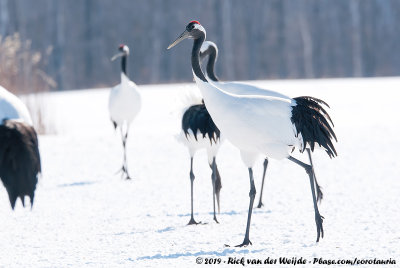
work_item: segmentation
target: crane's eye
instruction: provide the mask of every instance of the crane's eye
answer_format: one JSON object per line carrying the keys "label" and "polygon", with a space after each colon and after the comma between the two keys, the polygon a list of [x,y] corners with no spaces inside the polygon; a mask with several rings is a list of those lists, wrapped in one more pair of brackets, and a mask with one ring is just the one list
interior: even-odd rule
{"label": "crane's eye", "polygon": [[194,24],[190,25],[187,27],[188,31],[192,31],[190,30],[194,29],[194,25],[192,25]]}

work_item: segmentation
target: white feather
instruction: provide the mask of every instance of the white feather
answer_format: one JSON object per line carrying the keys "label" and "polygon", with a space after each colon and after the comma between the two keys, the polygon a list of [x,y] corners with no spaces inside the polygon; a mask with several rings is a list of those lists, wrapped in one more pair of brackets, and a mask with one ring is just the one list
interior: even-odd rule
{"label": "white feather", "polygon": [[109,98],[109,110],[111,119],[119,125],[121,125],[125,122],[129,125],[137,115],[141,108],[141,97],[138,91],[138,87],[134,82],[130,81],[128,77],[123,73],[121,73],[121,83],[113,88],[111,90]]}
{"label": "white feather", "polygon": [[210,46],[214,47],[216,51],[216,59],[218,56],[218,48],[214,42],[208,41],[204,41],[200,49],[200,52],[203,53],[207,50],[208,50]]}
{"label": "white feather", "polygon": [[189,153],[191,157],[194,157],[195,153],[199,150],[205,149],[207,152],[208,160],[209,164],[212,164],[213,159],[217,154],[222,143],[222,138],[221,136],[219,141],[216,136],[215,138],[216,142],[211,142],[209,137],[207,133],[204,138],[201,133],[197,132],[197,140],[195,139],[195,135],[191,129],[188,130],[189,134],[186,136],[184,132],[182,130],[180,133],[177,137],[178,141],[179,141],[185,145],[188,149]]}
{"label": "white feather", "polygon": [[4,88],[0,86],[0,125],[4,119],[11,119],[20,120],[30,125],[32,125],[32,120],[28,110],[26,106],[19,98],[8,91]]}
{"label": "white feather", "polygon": [[187,87],[184,90],[183,94],[181,94],[180,102],[182,105],[184,111],[186,111],[189,107],[193,105],[202,104],[202,98],[201,94],[197,88]]}
{"label": "white feather", "polygon": [[275,91],[270,90],[247,84],[239,82],[217,82],[208,80],[209,82],[217,87],[222,90],[228,92],[232,94],[241,95],[256,95],[265,96],[276,97],[290,100],[292,99],[288,96]]}
{"label": "white feather", "polygon": [[214,85],[201,80],[194,75],[197,84],[204,98],[207,108],[216,124],[227,139],[229,140],[242,151],[242,154],[246,154],[245,164],[250,167],[254,165],[254,162],[259,154],[277,159],[287,158],[292,147],[301,145],[296,135],[291,119],[292,106],[296,104],[290,99],[286,99],[272,96],[240,95],[231,94],[222,90]]}

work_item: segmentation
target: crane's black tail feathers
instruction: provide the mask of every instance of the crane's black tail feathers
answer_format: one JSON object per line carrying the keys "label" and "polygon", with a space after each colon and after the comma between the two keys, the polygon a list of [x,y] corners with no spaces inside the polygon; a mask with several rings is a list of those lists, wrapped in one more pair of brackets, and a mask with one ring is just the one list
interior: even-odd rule
{"label": "crane's black tail feathers", "polygon": [[220,139],[220,131],[213,121],[205,106],[204,102],[201,104],[193,105],[188,108],[184,113],[182,117],[182,129],[184,132],[187,139],[189,134],[189,129],[192,131],[197,142],[197,135],[199,131],[204,139],[207,135],[208,136],[211,146],[214,141],[215,145]]}
{"label": "crane's black tail feathers", "polygon": [[333,130],[334,125],[329,115],[322,105],[329,107],[327,103],[317,98],[305,96],[294,98],[297,104],[293,107],[291,121],[295,125],[297,132],[297,136],[300,132],[303,140],[303,145],[302,152],[308,144],[313,152],[316,144],[315,143],[324,148],[327,153],[331,158],[337,156],[337,153],[332,142],[333,138],[336,142],[337,140],[336,136]]}
{"label": "crane's black tail feathers", "polygon": [[17,199],[19,197],[24,205],[24,197],[29,196],[32,207],[34,200],[34,194],[38,180],[38,176],[41,171],[41,166],[37,135],[33,127],[21,122],[12,120],[3,120],[3,123],[0,127],[0,177],[8,193],[11,206],[13,210]]}

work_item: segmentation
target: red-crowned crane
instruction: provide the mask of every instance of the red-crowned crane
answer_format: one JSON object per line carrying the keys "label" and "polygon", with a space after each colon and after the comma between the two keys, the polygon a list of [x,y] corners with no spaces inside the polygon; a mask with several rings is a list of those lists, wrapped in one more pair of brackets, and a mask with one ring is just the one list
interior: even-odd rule
{"label": "red-crowned crane", "polygon": [[193,209],[193,185],[195,177],[193,170],[193,159],[195,154],[198,150],[205,149],[207,153],[209,165],[212,171],[211,179],[213,190],[213,200],[214,218],[215,222],[219,223],[216,217],[215,199],[217,200],[218,210],[220,212],[220,191],[222,186],[220,174],[216,162],[216,158],[221,142],[220,132],[214,123],[204,104],[203,99],[201,101],[193,104],[186,108],[183,114],[182,118],[180,140],[188,149],[190,157],[190,171],[191,193],[191,218],[188,225],[200,223],[194,220]]}
{"label": "red-crowned crane", "polygon": [[41,169],[41,164],[36,131],[33,127],[31,118],[27,108],[20,99],[0,86],[0,177],[8,193],[9,199],[12,209],[15,207],[16,200],[20,198],[23,205],[25,206],[25,196],[29,196],[31,205],[33,206],[35,191]]}
{"label": "red-crowned crane", "polygon": [[126,70],[127,62],[127,58],[129,54],[129,49],[127,45],[121,44],[118,49],[118,53],[112,57],[111,61],[113,61],[121,56],[121,83],[111,89],[109,100],[109,109],[110,117],[115,129],[119,127],[123,146],[123,164],[121,169],[122,175],[126,175],[126,179],[132,179],[128,172],[126,153],[126,144],[131,123],[140,111],[141,107],[141,97],[137,85],[128,78]]}
{"label": "red-crowned crane", "polygon": [[[211,178],[213,190],[213,203],[214,221],[219,223],[216,217],[215,199],[217,200],[218,212],[220,212],[220,191],[222,187],[221,178],[216,162],[216,156],[222,141],[219,129],[216,126],[206,108],[203,99],[197,98],[194,95],[191,99],[192,103],[185,109],[182,118],[180,140],[188,149],[190,157],[190,167],[191,195],[191,218],[188,225],[197,224],[201,223],[194,220],[193,205],[194,199],[193,188],[195,176],[193,170],[193,161],[195,153],[199,150],[205,149],[207,153],[209,165],[212,171]],[[199,56],[202,59],[209,55],[209,63],[213,61],[212,57],[216,55],[207,51]]]}
{"label": "red-crowned crane", "polygon": [[[287,99],[291,99],[290,97],[283,94],[266,89],[261,88],[251,85],[239,82],[221,82],[218,78],[215,73],[215,63],[218,57],[218,49],[217,45],[213,42],[209,41],[204,41],[200,50],[200,57],[201,59],[207,56],[209,56],[206,68],[206,74],[207,80],[211,83],[215,84],[218,88],[222,89],[227,92],[239,95],[253,95],[272,96]],[[268,158],[265,158],[263,165],[263,173],[259,201],[257,208],[261,208],[263,205],[262,200],[264,185],[265,177],[268,164]],[[322,190],[318,183],[315,174],[314,175],[317,193],[317,201],[322,200],[323,196]],[[306,148],[310,162],[311,164],[312,160],[310,148]]]}
{"label": "red-crowned crane", "polygon": [[191,57],[192,71],[197,85],[201,92],[208,110],[214,122],[226,138],[240,150],[242,160],[248,168],[250,181],[250,201],[245,236],[243,242],[237,246],[243,247],[251,244],[249,235],[252,211],[256,191],[253,176],[253,166],[260,154],[275,159],[287,159],[304,168],[308,175],[312,193],[317,231],[317,243],[323,235],[323,218],[320,214],[318,207],[315,189],[315,183],[313,167],[291,156],[290,153],[297,147],[302,153],[308,145],[313,152],[316,145],[322,147],[330,157],[335,157],[337,153],[332,142],[336,137],[331,125],[332,121],[322,105],[327,104],[321,100],[311,97],[299,97],[292,99],[287,99],[271,96],[247,95],[238,95],[229,93],[210,83],[204,75],[200,67],[199,55],[201,47],[206,38],[206,31],[198,21],[191,21],[186,27],[185,31],[167,48],[170,49],[183,40],[189,38],[194,40]]}

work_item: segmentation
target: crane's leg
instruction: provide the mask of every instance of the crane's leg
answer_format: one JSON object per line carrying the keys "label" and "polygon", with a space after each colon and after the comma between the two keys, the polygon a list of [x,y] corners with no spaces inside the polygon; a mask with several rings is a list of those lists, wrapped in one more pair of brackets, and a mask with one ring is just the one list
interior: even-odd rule
{"label": "crane's leg", "polygon": [[213,203],[214,221],[217,223],[219,223],[216,217],[216,201],[215,203],[216,195],[216,178],[217,174],[216,167],[216,162],[215,157],[213,157],[212,166],[211,164],[212,173],[211,177],[212,179],[213,197]]}
{"label": "crane's leg", "polygon": [[242,244],[235,246],[237,247],[241,247],[245,246],[252,245],[252,244],[249,238],[250,225],[251,221],[252,211],[253,206],[256,193],[256,189],[254,183],[253,172],[252,168],[249,168],[250,186],[250,191],[249,193],[250,201],[248,213],[248,218],[247,223],[245,236],[244,240]]}
{"label": "crane's leg", "polygon": [[312,166],[314,179],[315,180],[317,195],[317,202],[320,202],[323,198],[323,193],[320,186],[317,181],[313,165],[311,154],[311,150],[308,148],[306,148],[309,158],[310,164]]}
{"label": "crane's leg", "polygon": [[289,155],[288,159],[304,168],[309,176],[313,200],[315,214],[315,218],[317,229],[317,238],[316,242],[319,242],[320,236],[322,239],[324,235],[323,226],[323,221],[324,217],[320,215],[318,208],[316,194],[315,195],[314,179],[314,175],[312,165],[309,165],[302,162],[290,156]]}
{"label": "crane's leg", "polygon": [[259,201],[257,208],[261,208],[264,204],[262,202],[262,196],[263,192],[264,184],[265,177],[268,164],[268,158],[265,158],[263,165],[263,174],[261,188],[260,196]]}
{"label": "crane's leg", "polygon": [[127,129],[125,135],[123,137],[123,142],[124,154],[123,171],[125,172],[126,176],[126,178],[124,179],[130,180],[132,179],[130,175],[129,174],[127,165],[127,161],[126,146],[127,139],[128,137],[129,125],[127,125]]}
{"label": "crane's leg", "polygon": [[191,157],[191,165],[190,172],[191,188],[191,218],[188,224],[189,225],[195,224],[199,224],[201,222],[197,222],[194,220],[193,211],[193,184],[195,177],[193,171],[193,157]]}
{"label": "crane's leg", "polygon": [[122,168],[118,171],[115,173],[121,173],[123,177],[125,175],[127,170],[126,169],[126,136],[123,132],[123,127],[121,124],[120,129],[121,139],[123,147],[123,161]]}
{"label": "crane's leg", "polygon": [[218,209],[218,213],[220,213],[220,191],[222,187],[221,177],[219,172],[217,164],[216,165],[216,176],[215,187],[216,195],[215,193]]}

